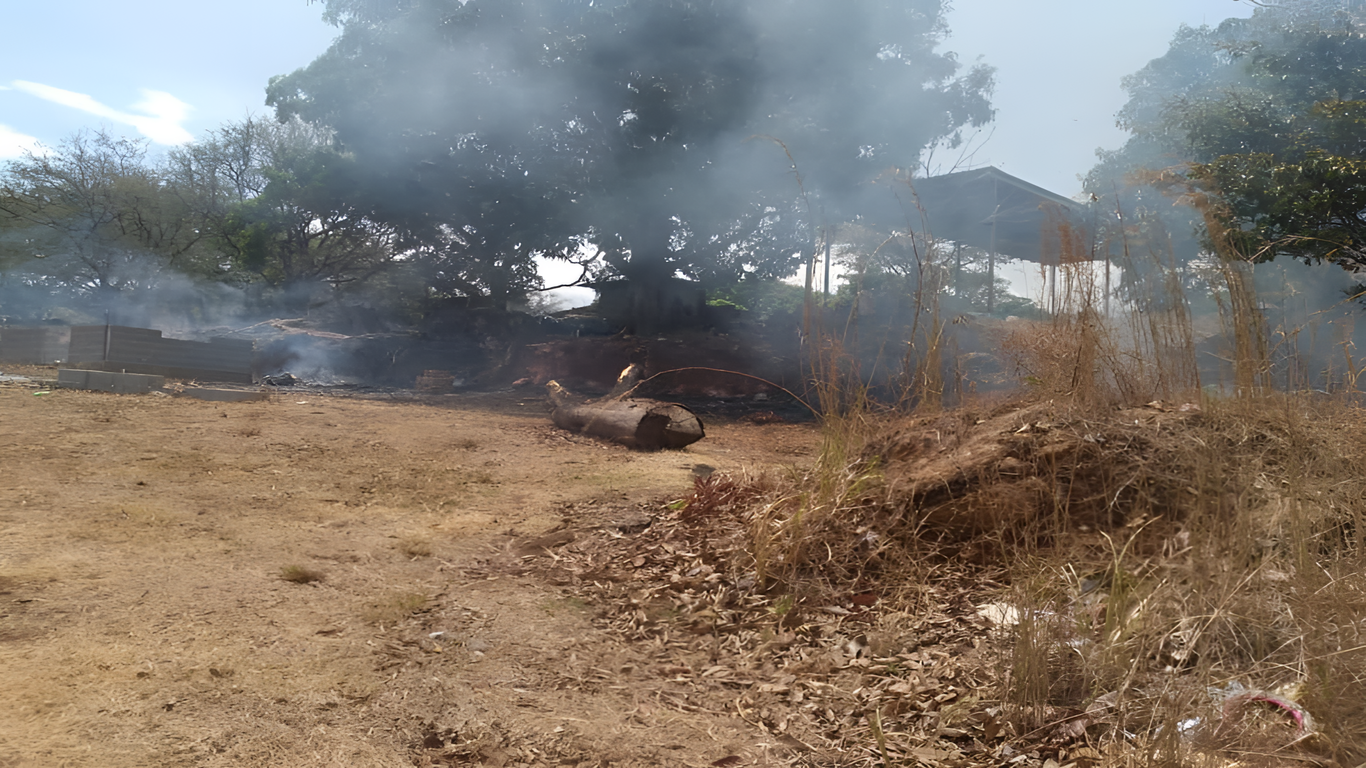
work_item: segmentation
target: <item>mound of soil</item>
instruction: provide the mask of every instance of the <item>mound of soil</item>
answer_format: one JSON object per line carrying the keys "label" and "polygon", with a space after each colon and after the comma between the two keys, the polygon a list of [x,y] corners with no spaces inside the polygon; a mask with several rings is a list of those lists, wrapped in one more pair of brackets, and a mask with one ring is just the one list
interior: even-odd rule
{"label": "mound of soil", "polygon": [[911,525],[949,539],[963,539],[991,532],[1022,533],[1041,522],[1059,522],[1083,530],[1112,528],[1145,516],[1178,514],[1190,484],[1180,466],[1190,461],[1192,442],[1191,428],[1200,422],[1201,410],[1191,403],[1170,408],[1159,403],[1096,415],[1056,401],[1006,405],[989,412],[964,410],[904,421],[869,443],[865,459],[878,464],[885,478],[886,505]]}

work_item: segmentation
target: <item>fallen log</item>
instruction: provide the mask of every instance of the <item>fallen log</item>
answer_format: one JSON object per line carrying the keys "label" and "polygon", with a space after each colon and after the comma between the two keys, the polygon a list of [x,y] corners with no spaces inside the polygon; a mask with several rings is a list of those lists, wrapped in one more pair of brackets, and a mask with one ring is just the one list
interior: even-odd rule
{"label": "fallen log", "polygon": [[556,425],[564,429],[603,438],[642,450],[676,449],[685,447],[703,438],[705,434],[701,421],[694,413],[681,405],[645,399],[623,399],[610,397],[597,401],[578,401],[555,381],[546,384],[549,398],[554,406],[551,417]]}

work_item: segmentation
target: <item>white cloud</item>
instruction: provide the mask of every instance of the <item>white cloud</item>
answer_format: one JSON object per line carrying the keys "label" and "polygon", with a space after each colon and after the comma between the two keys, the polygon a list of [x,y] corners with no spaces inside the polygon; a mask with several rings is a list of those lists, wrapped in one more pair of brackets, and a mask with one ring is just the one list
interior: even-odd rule
{"label": "white cloud", "polygon": [[17,132],[5,125],[0,124],[0,159],[18,158],[26,151],[36,151],[38,147],[38,140],[34,137]]}
{"label": "white cloud", "polygon": [[143,114],[120,111],[105,105],[87,95],[28,81],[16,80],[11,83],[12,87],[51,102],[83,111],[115,122],[133,126],[144,136],[157,144],[174,145],[191,141],[193,137],[181,124],[186,120],[192,107],[168,93],[145,89],[141,89],[142,99],[131,108]]}

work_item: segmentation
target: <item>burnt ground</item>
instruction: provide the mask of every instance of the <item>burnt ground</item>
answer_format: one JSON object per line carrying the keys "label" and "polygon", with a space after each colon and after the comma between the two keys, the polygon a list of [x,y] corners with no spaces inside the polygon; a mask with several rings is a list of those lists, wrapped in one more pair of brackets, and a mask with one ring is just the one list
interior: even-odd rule
{"label": "burnt ground", "polygon": [[0,751],[0,766],[608,765],[760,764],[792,750],[712,696],[702,703],[692,663],[671,663],[672,645],[632,638],[601,623],[605,607],[521,562],[544,561],[577,533],[630,537],[690,490],[696,473],[799,466],[811,459],[819,436],[811,425],[729,420],[686,451],[644,454],[561,432],[552,426],[537,392],[440,396],[394,401],[281,390],[262,403],[217,404],[164,395],[121,396],[0,383]]}

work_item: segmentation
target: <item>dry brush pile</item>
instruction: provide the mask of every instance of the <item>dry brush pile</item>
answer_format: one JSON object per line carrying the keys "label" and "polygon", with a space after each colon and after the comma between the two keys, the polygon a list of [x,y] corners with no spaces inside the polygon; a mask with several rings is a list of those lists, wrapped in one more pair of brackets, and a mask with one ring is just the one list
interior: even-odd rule
{"label": "dry brush pile", "polygon": [[691,497],[665,508],[644,532],[591,531],[556,549],[554,558],[530,557],[599,607],[602,626],[657,646],[661,673],[679,687],[675,705],[727,711],[767,731],[792,763],[817,765],[1065,765],[1248,764],[1289,760],[1354,767],[1366,759],[1366,577],[1362,577],[1366,470],[1362,413],[1321,398],[1279,396],[1115,408],[1039,398],[910,418],[849,418],[827,427],[827,444],[815,469],[802,475],[700,478]]}

